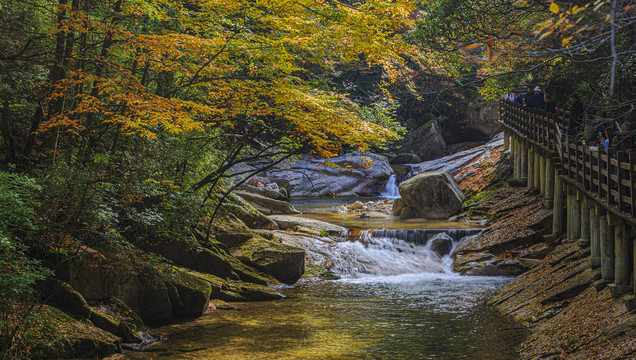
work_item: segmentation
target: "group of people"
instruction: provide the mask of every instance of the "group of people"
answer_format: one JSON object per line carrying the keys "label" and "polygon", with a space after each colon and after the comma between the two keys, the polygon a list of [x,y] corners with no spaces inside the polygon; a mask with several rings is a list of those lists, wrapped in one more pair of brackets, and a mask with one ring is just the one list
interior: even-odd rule
{"label": "group of people", "polygon": [[[580,98],[576,93],[569,96],[570,109],[567,127],[567,138],[569,142],[574,142],[581,143],[585,146],[594,146],[613,153],[620,152],[631,153],[635,147],[635,137],[630,123],[626,121],[622,124],[619,131],[615,131],[612,127],[606,128],[606,124],[602,122],[592,120],[586,113]],[[523,97],[518,94],[516,90],[513,90],[505,96],[505,100],[521,104],[526,107],[542,110],[548,113],[556,113],[556,107],[551,95],[543,92],[540,86],[532,87],[528,86]]]}
{"label": "group of people", "polygon": [[523,97],[518,94],[516,90],[512,90],[509,94],[506,95],[505,99],[513,102],[522,104],[527,107],[543,110],[547,112],[556,112],[556,107],[551,95],[543,92],[540,86],[535,86],[534,89],[531,87],[527,87],[527,91]]}

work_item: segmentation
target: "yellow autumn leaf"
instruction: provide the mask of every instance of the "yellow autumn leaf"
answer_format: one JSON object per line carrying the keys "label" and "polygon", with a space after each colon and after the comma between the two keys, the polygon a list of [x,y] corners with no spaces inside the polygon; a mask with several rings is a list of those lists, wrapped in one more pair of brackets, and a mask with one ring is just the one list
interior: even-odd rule
{"label": "yellow autumn leaf", "polygon": [[555,14],[559,12],[559,6],[554,2],[552,2],[549,8],[551,12]]}

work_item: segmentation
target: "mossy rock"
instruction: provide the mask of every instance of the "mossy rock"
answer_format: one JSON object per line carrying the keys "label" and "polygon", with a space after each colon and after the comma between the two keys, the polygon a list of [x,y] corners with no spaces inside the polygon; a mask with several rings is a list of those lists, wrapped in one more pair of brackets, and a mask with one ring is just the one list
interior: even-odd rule
{"label": "mossy rock", "polygon": [[174,287],[174,291],[169,291],[170,296],[173,307],[173,312],[177,317],[192,318],[202,316],[208,306],[212,288],[210,284],[200,278],[183,271],[175,270],[171,280],[167,281],[167,288]]}
{"label": "mossy rock", "polygon": [[86,248],[78,254],[64,261],[56,272],[58,277],[69,284],[87,300],[102,300],[115,296],[119,298],[141,315],[145,323],[156,325],[168,324],[171,320],[172,306],[165,286],[157,269],[151,268],[139,263],[139,268],[130,268],[119,266],[105,255],[93,249]]}
{"label": "mossy rock", "polygon": [[233,198],[222,206],[223,211],[234,216],[251,229],[259,229],[274,230],[278,229],[278,225],[266,216],[244,200],[238,196],[230,195]]}
{"label": "mossy rock", "polygon": [[46,303],[82,316],[87,317],[91,314],[91,310],[83,296],[69,285],[68,283],[54,277],[49,277],[43,282],[39,288],[42,300]]}
{"label": "mossy rock", "polygon": [[32,346],[32,359],[73,358],[101,358],[121,351],[120,338],[93,326],[89,323],[76,320],[57,309],[44,305],[40,310],[36,319],[30,328],[27,335]]}
{"label": "mossy rock", "polygon": [[216,219],[213,224],[214,228],[214,236],[217,241],[231,248],[232,247],[240,245],[251,238],[255,234],[240,220],[233,216],[224,216],[224,217]]}
{"label": "mossy rock", "polygon": [[304,274],[305,258],[305,251],[301,249],[275,242],[266,240],[259,236],[255,236],[234,251],[235,257],[244,263],[263,271],[284,283],[291,284],[297,281]]}
{"label": "mossy rock", "polygon": [[183,268],[178,269],[188,274],[194,276],[207,282],[211,287],[210,299],[218,299],[231,302],[240,301],[254,301],[275,300],[283,298],[283,295],[266,286],[234,280],[230,281],[220,278],[210,274],[206,274]]}
{"label": "mossy rock", "polygon": [[232,265],[228,259],[229,255],[223,250],[211,243],[208,249],[192,238],[185,237],[178,239],[138,239],[135,244],[145,251],[149,251],[162,256],[176,264],[182,266],[203,272],[214,274],[221,277],[237,279],[240,277],[235,273]]}

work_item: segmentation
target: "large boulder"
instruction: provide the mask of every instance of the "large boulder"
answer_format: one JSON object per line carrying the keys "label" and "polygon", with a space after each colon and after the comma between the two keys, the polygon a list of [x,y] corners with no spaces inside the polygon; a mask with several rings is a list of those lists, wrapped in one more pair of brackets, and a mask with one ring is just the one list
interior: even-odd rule
{"label": "large boulder", "polygon": [[259,237],[254,237],[232,252],[237,258],[246,264],[261,270],[284,283],[291,284],[297,281],[304,274],[305,260],[305,251],[297,248],[272,241],[269,241]]}
{"label": "large boulder", "polygon": [[[328,159],[305,155],[296,160],[286,161],[261,174],[269,182],[287,185],[290,190],[289,195],[293,197],[374,196],[378,195],[380,190],[393,172],[386,157],[369,153],[354,152],[349,154]],[[240,173],[251,168],[243,164],[232,169],[233,173]],[[263,167],[270,164],[251,164],[255,167]],[[246,200],[253,204],[250,200]]]}
{"label": "large boulder", "polygon": [[172,306],[162,276],[157,270],[147,266],[142,266],[135,263],[131,266],[123,266],[118,262],[93,249],[87,248],[63,262],[56,271],[56,275],[71,286],[87,300],[101,300],[116,296],[140,314],[144,322],[153,325],[165,324],[171,321],[172,315]]}
{"label": "large boulder", "polygon": [[416,155],[423,161],[436,159],[445,155],[446,153],[446,144],[442,135],[442,131],[440,126],[436,120],[431,120],[408,134],[403,140],[399,142],[400,150],[406,153],[411,153]]}
{"label": "large boulder", "polygon": [[402,197],[400,204],[403,208],[394,209],[394,214],[398,215],[403,218],[419,217],[431,219],[446,219],[460,211],[465,198],[461,190],[450,173],[446,172],[431,172],[418,175],[406,181],[402,182],[399,186],[399,191]]}
{"label": "large boulder", "polygon": [[174,269],[173,278],[165,284],[168,288],[171,301],[173,305],[173,311],[175,315],[187,318],[201,317],[207,308],[212,290],[211,285],[206,281],[186,272]]}

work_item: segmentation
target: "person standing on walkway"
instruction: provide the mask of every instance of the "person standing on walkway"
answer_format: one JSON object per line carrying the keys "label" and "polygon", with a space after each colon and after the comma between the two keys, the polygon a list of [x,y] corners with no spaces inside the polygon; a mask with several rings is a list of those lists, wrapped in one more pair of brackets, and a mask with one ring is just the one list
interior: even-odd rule
{"label": "person standing on walkway", "polygon": [[534,94],[532,97],[532,103],[534,108],[537,109],[544,110],[545,105],[544,98],[544,94],[539,86],[534,87]]}
{"label": "person standing on walkway", "polygon": [[568,123],[568,136],[570,141],[574,141],[578,138],[582,124],[582,121],[584,113],[583,105],[578,95],[574,93],[570,96],[569,100],[571,105],[569,122]]}
{"label": "person standing on walkway", "polygon": [[545,95],[544,93],[544,104],[545,102],[544,110],[548,113],[555,113],[556,111],[556,109],[554,101],[552,99],[551,95],[546,93]]}
{"label": "person standing on walkway", "polygon": [[532,87],[529,86],[528,85],[526,94],[524,96],[524,106],[529,107],[533,107],[533,103],[532,100],[533,94]]}

